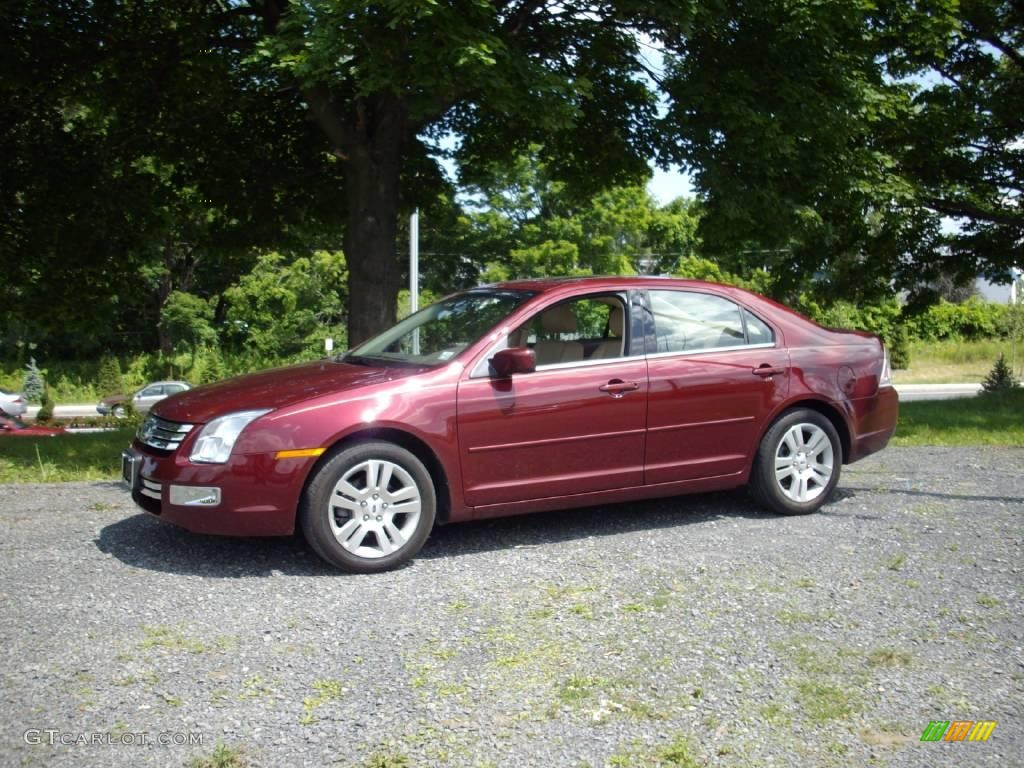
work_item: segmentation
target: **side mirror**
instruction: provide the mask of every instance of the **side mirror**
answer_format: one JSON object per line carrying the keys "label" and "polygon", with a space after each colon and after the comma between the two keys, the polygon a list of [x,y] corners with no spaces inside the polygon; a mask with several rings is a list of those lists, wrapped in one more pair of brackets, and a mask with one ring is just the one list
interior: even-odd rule
{"label": "side mirror", "polygon": [[506,378],[518,373],[530,373],[536,369],[536,360],[534,350],[524,347],[512,347],[498,351],[489,361],[493,372],[499,378]]}

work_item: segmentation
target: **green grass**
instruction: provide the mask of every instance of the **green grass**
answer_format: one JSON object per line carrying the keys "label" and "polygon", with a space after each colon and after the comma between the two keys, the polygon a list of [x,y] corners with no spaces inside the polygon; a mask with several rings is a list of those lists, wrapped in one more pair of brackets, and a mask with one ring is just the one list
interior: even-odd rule
{"label": "green grass", "polygon": [[[896,384],[923,383],[944,383],[981,382],[1002,352],[1009,363],[1013,358],[1012,342],[1008,340],[993,340],[915,342],[910,345],[910,368],[894,371],[894,377]],[[1018,373],[1024,356],[1024,345],[1018,344],[1016,362]]]}
{"label": "green grass", "polygon": [[891,444],[905,446],[934,445],[973,445],[1024,446],[1024,387],[997,394],[985,393],[976,397],[941,401],[917,401],[900,404],[899,424]]}
{"label": "green grass", "polygon": [[131,441],[134,431],[132,427],[110,432],[60,435],[55,437],[0,437],[0,483],[68,482],[117,479],[120,475],[120,453]]}
{"label": "green grass", "polygon": [[213,752],[207,756],[193,758],[188,764],[189,768],[244,768],[249,764],[245,759],[243,750],[239,747],[232,747],[222,744],[218,744]]}

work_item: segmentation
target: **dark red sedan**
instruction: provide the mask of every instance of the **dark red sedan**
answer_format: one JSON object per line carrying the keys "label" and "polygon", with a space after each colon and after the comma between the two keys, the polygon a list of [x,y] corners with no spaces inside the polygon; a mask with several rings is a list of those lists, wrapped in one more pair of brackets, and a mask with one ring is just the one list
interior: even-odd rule
{"label": "dark red sedan", "polygon": [[313,548],[328,562],[356,573],[386,570],[417,554],[435,524],[747,486],[762,504],[782,514],[812,513],[825,503],[838,481],[841,467],[885,447],[896,426],[898,404],[883,344],[871,334],[825,329],[769,299],[733,287],[688,280],[613,277],[509,282],[465,291],[440,301],[336,359],[265,371],[184,392],[158,403],[124,456],[124,474],[136,502],[151,513],[193,531],[229,535],[288,535],[299,525]]}
{"label": "dark red sedan", "polygon": [[30,425],[23,422],[18,419],[0,415],[0,437],[4,436],[23,437],[52,437],[66,433],[64,429],[60,427],[49,427],[38,425]]}

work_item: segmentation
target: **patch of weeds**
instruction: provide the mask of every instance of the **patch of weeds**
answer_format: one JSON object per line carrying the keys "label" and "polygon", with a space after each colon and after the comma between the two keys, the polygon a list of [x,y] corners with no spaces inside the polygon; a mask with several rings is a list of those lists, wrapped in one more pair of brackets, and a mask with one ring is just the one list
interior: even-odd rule
{"label": "patch of weeds", "polygon": [[805,577],[803,578],[797,579],[794,583],[796,587],[803,588],[813,588],[817,586],[815,581],[810,578]]}
{"label": "patch of weeds", "polygon": [[207,648],[202,642],[185,634],[181,627],[170,627],[166,625],[159,625],[155,626],[143,625],[144,638],[137,646],[142,649],[147,650],[155,648],[199,654],[206,652]]}
{"label": "patch of weeds", "polygon": [[593,586],[572,586],[562,587],[548,586],[543,589],[548,597],[555,600],[563,598],[575,598],[587,593],[595,591]]}
{"label": "patch of weeds", "polygon": [[411,764],[408,757],[400,753],[392,753],[378,752],[371,756],[365,764],[365,768],[410,768]]}
{"label": "patch of weeds", "polygon": [[554,614],[554,610],[549,607],[542,608],[533,610],[528,613],[528,618],[532,620],[545,620],[552,617]]}
{"label": "patch of weeds", "polygon": [[691,692],[691,697],[697,700],[703,699],[704,695],[704,689],[701,687],[695,687]]}
{"label": "patch of weeds", "polygon": [[594,616],[593,609],[587,604],[580,603],[574,605],[570,608],[570,612],[587,620],[593,620]]}
{"label": "patch of weeds", "polygon": [[947,550],[951,552],[955,552],[959,551],[959,543],[953,542],[946,546]]}
{"label": "patch of weeds", "polygon": [[455,649],[447,648],[440,648],[432,651],[432,655],[439,660],[446,661],[457,655],[457,651]]}
{"label": "patch of weeds", "polygon": [[95,502],[88,507],[89,511],[94,511],[99,512],[108,511],[116,509],[116,505],[104,502]]}
{"label": "patch of weeds", "polygon": [[245,768],[248,764],[244,756],[244,752],[241,747],[232,747],[222,744],[218,744],[210,755],[203,757],[195,757],[189,763],[189,768]]}
{"label": "patch of weeds", "polygon": [[1001,605],[1001,601],[996,597],[989,595],[978,595],[976,601],[978,605],[988,608],[994,608]]}
{"label": "patch of weeds", "polygon": [[777,615],[778,620],[784,624],[816,623],[820,623],[832,620],[835,616],[835,612],[831,610],[816,613],[789,609],[782,609]]}
{"label": "patch of weeds", "polygon": [[847,717],[857,710],[858,706],[854,698],[853,692],[824,682],[818,678],[798,681],[795,686],[797,700],[807,717],[815,723],[824,723],[828,721]]}
{"label": "patch of weeds", "polygon": [[792,716],[778,703],[772,702],[761,707],[761,714],[763,719],[770,724],[778,726],[789,726],[792,722]]}
{"label": "patch of weeds", "polygon": [[905,553],[900,552],[885,561],[884,565],[886,569],[894,571],[900,571],[906,563],[907,558]]}
{"label": "patch of weeds", "polygon": [[470,607],[468,602],[460,599],[457,599],[448,604],[447,610],[454,612],[459,612],[464,611]]}
{"label": "patch of weeds", "polygon": [[670,743],[653,750],[636,747],[628,751],[618,753],[610,757],[608,764],[616,768],[700,768],[704,764],[694,756],[692,742],[685,736],[677,735]]}
{"label": "patch of weeds", "polygon": [[316,709],[331,701],[340,699],[344,690],[340,681],[334,680],[315,680],[312,687],[317,694],[303,699],[304,713],[300,718],[300,724],[308,725],[315,721],[314,713]]}
{"label": "patch of weeds", "polygon": [[904,582],[907,587],[912,589],[916,589],[920,588],[920,581],[913,579],[908,579]]}
{"label": "patch of weeds", "polygon": [[869,654],[867,658],[869,665],[876,667],[889,667],[908,666],[911,662],[912,658],[909,653],[897,649],[889,648],[880,648],[872,650]]}
{"label": "patch of weeds", "polygon": [[161,694],[164,701],[168,706],[176,708],[181,707],[184,701],[179,697],[175,696],[165,693]]}
{"label": "patch of weeds", "polygon": [[557,692],[557,698],[562,704],[570,706],[578,706],[594,698],[597,692],[606,685],[607,681],[600,678],[588,677],[574,675],[561,684]]}
{"label": "patch of weeds", "polygon": [[254,699],[264,697],[269,697],[274,694],[274,689],[259,675],[255,675],[243,680],[242,689],[237,698],[240,700]]}

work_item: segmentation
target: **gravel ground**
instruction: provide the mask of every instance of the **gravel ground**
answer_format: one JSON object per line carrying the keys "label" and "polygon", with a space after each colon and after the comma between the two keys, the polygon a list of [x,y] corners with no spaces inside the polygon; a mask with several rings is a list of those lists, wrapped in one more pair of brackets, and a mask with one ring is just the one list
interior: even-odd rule
{"label": "gravel ground", "polygon": [[[328,570],[297,540],[229,540],[187,534],[139,513],[116,484],[104,483],[0,487],[2,625],[0,629],[0,763],[6,766],[184,765],[224,744],[251,766],[516,766],[1003,766],[1024,764],[1024,634],[1021,566],[1024,450],[893,448],[846,469],[835,499],[818,515],[786,519],[758,512],[739,494],[718,494],[453,526],[437,531],[413,565],[381,576],[350,576]],[[987,743],[920,743],[920,735],[930,720],[998,720]],[[160,744],[178,734],[193,734],[202,744]]]}

